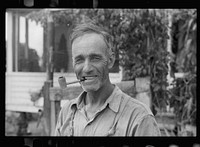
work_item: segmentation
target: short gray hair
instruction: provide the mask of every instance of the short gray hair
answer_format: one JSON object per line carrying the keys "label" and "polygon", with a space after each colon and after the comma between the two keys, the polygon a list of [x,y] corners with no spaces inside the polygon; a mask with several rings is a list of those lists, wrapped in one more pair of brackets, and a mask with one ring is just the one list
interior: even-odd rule
{"label": "short gray hair", "polygon": [[72,30],[72,32],[70,36],[70,39],[71,45],[75,39],[86,34],[90,33],[94,33],[98,34],[102,36],[108,48],[107,52],[109,55],[113,52],[114,52],[113,48],[113,44],[111,35],[106,31],[105,30],[103,27],[98,26],[96,22],[95,21],[88,18],[86,19],[80,23],[77,23]]}

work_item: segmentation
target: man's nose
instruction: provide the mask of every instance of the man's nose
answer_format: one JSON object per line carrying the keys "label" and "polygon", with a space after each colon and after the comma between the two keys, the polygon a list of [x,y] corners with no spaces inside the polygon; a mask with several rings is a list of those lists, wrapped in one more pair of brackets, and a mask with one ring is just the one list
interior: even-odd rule
{"label": "man's nose", "polygon": [[83,68],[83,72],[88,73],[92,71],[92,66],[89,60],[85,60]]}

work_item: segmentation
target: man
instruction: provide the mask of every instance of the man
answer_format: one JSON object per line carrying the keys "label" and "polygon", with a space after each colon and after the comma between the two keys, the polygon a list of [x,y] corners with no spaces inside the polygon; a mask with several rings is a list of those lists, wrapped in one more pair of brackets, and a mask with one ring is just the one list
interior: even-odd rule
{"label": "man", "polygon": [[90,20],[77,25],[73,30],[71,37],[72,51],[73,65],[75,73],[78,79],[84,78],[87,80],[80,82],[80,83],[84,91],[75,99],[68,101],[63,107],[60,112],[57,123],[55,133],[56,136],[159,136],[160,132],[154,117],[150,109],[144,104],[122,92],[116,85],[111,84],[109,77],[109,70],[113,65],[115,61],[115,55],[113,50],[111,36],[94,22]]}

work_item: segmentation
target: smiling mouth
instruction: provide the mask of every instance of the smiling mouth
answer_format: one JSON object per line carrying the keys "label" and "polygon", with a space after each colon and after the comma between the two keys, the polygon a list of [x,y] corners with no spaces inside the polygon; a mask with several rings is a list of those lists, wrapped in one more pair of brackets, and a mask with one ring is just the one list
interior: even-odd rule
{"label": "smiling mouth", "polygon": [[81,81],[90,80],[94,79],[94,78],[98,76],[96,75],[92,76],[83,76],[81,79]]}

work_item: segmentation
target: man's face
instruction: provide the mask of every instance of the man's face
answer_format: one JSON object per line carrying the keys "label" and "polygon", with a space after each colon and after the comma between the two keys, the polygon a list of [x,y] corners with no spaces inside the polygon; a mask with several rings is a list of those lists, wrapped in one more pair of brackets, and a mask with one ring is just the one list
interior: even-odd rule
{"label": "man's face", "polygon": [[[86,34],[75,39],[72,45],[72,54],[74,70],[76,75],[78,79],[80,79],[85,76],[87,80],[81,82],[82,87],[85,91],[89,92],[90,91],[96,91],[103,86],[106,82],[108,78],[108,72],[109,74],[108,65],[108,58],[106,55],[106,49],[107,47],[101,35],[94,33],[89,33],[91,34]],[[86,77],[88,76],[94,76],[92,77]]]}

